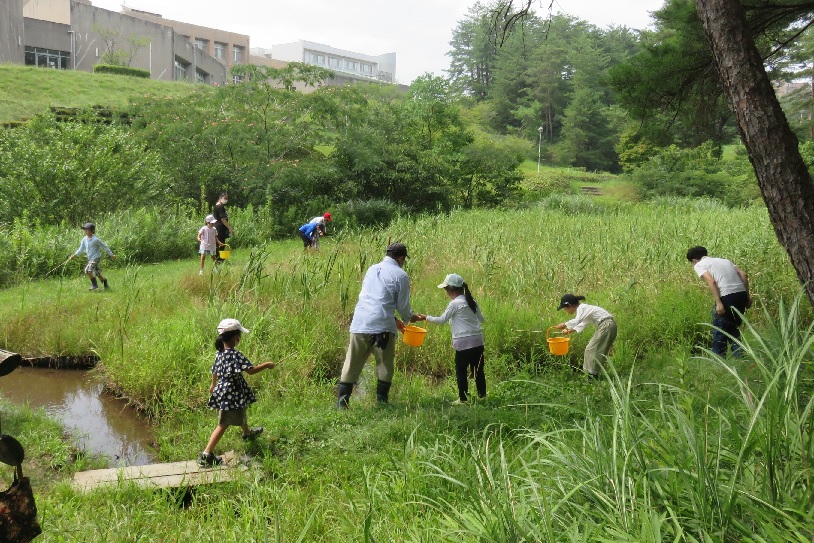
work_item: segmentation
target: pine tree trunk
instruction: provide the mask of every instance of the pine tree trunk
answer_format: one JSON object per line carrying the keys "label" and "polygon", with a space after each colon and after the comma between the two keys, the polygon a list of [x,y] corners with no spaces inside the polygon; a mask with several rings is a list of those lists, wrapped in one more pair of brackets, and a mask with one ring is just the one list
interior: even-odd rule
{"label": "pine tree trunk", "polygon": [[720,74],[730,108],[735,114],[740,133],[757,176],[758,183],[777,237],[786,250],[801,282],[805,285],[809,300],[814,304],[814,184],[799,152],[798,141],[782,111],[746,23],[744,12],[738,0],[696,0],[696,8]]}

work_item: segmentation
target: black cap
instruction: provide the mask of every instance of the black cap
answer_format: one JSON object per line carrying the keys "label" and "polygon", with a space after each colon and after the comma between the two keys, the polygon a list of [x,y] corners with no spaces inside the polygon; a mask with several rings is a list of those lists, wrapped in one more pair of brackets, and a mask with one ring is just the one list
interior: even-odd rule
{"label": "black cap", "polygon": [[403,243],[397,242],[389,245],[386,250],[386,255],[393,258],[402,257],[408,257],[407,248]]}
{"label": "black cap", "polygon": [[557,310],[563,309],[565,307],[570,306],[574,306],[578,305],[580,300],[585,300],[585,296],[577,296],[573,294],[567,293],[562,296],[560,304]]}
{"label": "black cap", "polygon": [[87,222],[80,228],[85,229],[94,230],[95,232],[95,224],[90,222]]}

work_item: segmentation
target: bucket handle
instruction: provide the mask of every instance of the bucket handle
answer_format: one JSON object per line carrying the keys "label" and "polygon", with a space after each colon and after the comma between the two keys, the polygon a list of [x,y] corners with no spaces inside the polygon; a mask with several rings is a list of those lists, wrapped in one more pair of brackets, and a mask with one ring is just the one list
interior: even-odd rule
{"label": "bucket handle", "polygon": [[552,326],[546,329],[546,339],[547,341],[550,337],[550,332],[551,330],[555,330],[554,334],[555,333],[556,333],[560,334],[562,338],[566,335],[564,331],[559,329],[554,326]]}
{"label": "bucket handle", "polygon": [[223,250],[230,251],[231,250],[231,246],[228,244],[224,244],[219,248],[219,250]]}

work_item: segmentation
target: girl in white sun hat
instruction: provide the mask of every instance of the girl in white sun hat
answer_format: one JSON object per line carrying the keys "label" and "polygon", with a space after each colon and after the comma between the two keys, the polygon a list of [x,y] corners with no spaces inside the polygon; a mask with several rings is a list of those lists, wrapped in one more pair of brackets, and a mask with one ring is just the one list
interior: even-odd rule
{"label": "girl in white sun hat", "polygon": [[481,324],[485,319],[479,306],[472,296],[469,287],[460,275],[452,273],[447,275],[438,288],[444,289],[451,300],[443,314],[437,317],[420,314],[416,316],[418,320],[425,320],[430,323],[441,324],[449,322],[452,334],[452,344],[455,351],[456,374],[459,397],[455,404],[464,404],[468,402],[468,377],[474,376],[478,397],[483,399],[486,395],[486,383],[484,371],[484,340]]}
{"label": "girl in white sun hat", "polygon": [[275,366],[274,362],[267,362],[254,366],[236,347],[240,342],[241,334],[249,332],[237,319],[227,318],[220,322],[217,329],[218,336],[215,342],[217,352],[211,372],[212,378],[208,407],[219,410],[218,424],[212,434],[206,447],[200,456],[198,463],[204,468],[222,464],[222,458],[214,455],[214,449],[229,426],[241,426],[244,440],[253,439],[262,433],[263,427],[250,428],[247,423],[247,407],[256,400],[255,394],[249,386],[242,375],[244,371],[250,375]]}

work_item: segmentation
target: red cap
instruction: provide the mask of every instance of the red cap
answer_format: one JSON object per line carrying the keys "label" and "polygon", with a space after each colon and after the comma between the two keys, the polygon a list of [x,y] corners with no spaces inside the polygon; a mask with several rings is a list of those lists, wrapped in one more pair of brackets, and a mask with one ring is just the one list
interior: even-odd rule
{"label": "red cap", "polygon": [[324,219],[328,221],[332,221],[331,215],[330,212],[325,212],[323,216]]}

